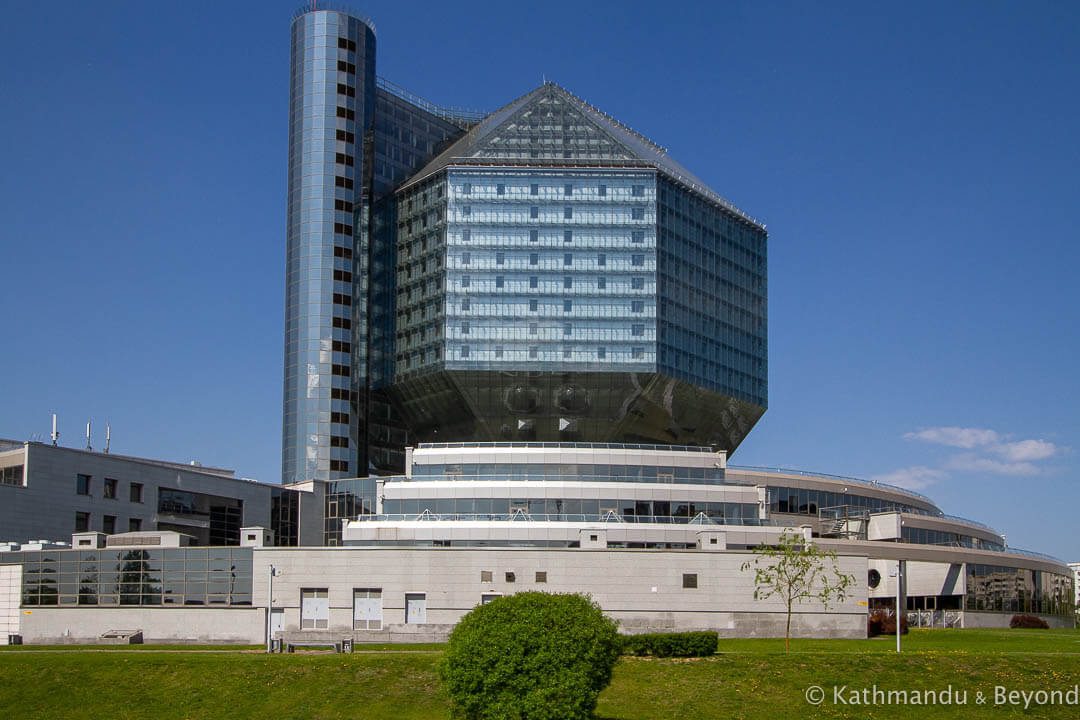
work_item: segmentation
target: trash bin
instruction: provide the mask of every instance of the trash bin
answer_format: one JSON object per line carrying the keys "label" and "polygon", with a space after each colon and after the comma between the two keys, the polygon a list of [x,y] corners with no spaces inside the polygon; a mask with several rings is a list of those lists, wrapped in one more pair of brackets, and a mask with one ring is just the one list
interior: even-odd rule
{"label": "trash bin", "polygon": [[353,638],[344,638],[341,643],[342,653],[352,653],[353,649]]}
{"label": "trash bin", "polygon": [[282,652],[282,640],[279,638],[273,638],[271,641],[271,652],[278,653]]}

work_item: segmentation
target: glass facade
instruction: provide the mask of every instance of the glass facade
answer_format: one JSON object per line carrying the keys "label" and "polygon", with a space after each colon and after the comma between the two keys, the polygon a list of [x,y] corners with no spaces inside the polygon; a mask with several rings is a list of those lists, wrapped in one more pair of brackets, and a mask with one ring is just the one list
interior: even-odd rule
{"label": "glass facade", "polygon": [[902,529],[902,541],[911,543],[935,545],[954,547],[961,547],[999,551],[1005,551],[1005,545],[977,537],[953,532],[905,526]]}
{"label": "glass facade", "polygon": [[613,497],[602,499],[558,498],[432,498],[384,500],[381,518],[400,516],[396,519],[414,519],[425,511],[437,515],[442,520],[511,520],[522,515],[533,521],[577,522],[615,520],[633,523],[689,523],[700,515],[713,524],[758,525],[759,521],[757,504],[693,501],[678,498],[666,500],[645,500]]}
{"label": "glass facade", "polygon": [[[724,468],[681,467],[669,465],[631,465],[540,463],[468,463],[464,464],[414,464],[412,481],[437,480],[455,481],[470,480],[500,480],[521,481],[628,482],[674,484],[718,485],[724,483]],[[385,478],[387,482],[404,481],[404,477]]]}
{"label": "glass facade", "polygon": [[81,605],[116,606],[149,606],[178,605],[204,607],[250,606],[252,601],[252,549],[218,547],[214,548],[63,550],[0,553],[0,564],[22,564],[22,605],[72,607]]}
{"label": "glass facade", "polygon": [[782,513],[807,515],[817,517],[820,509],[829,508],[850,507],[872,513],[890,511],[927,515],[940,515],[918,506],[901,503],[885,498],[848,492],[844,493],[810,489],[768,486],[767,490],[770,513]]}
{"label": "glass facade", "polygon": [[1071,616],[1075,613],[1073,579],[1070,575],[1028,569],[970,563],[965,565],[966,577],[965,609],[971,611],[1018,612]]}
{"label": "glass facade", "polygon": [[366,342],[366,308],[359,301],[366,301],[367,252],[356,224],[356,213],[362,209],[364,166],[363,139],[372,122],[375,91],[375,33],[370,22],[342,12],[321,10],[298,14],[291,27],[291,58],[287,232],[285,351],[283,431],[283,482],[347,476],[357,472],[356,443],[359,415],[354,386],[363,383],[366,366],[353,362],[353,346]]}
{"label": "glass facade", "polygon": [[371,477],[360,478],[334,481],[327,484],[325,490],[323,522],[323,544],[329,546],[340,546],[342,539],[342,521],[355,520],[372,514],[376,505],[375,492],[375,478]]}

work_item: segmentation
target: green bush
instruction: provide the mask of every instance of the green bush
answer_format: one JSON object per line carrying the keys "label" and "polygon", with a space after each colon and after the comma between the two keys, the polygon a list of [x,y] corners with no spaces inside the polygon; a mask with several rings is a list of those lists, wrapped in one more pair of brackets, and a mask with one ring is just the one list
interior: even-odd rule
{"label": "green bush", "polygon": [[600,607],[582,595],[524,592],[496,599],[469,612],[450,634],[448,646],[440,666],[440,674],[450,697],[453,717],[471,720],[519,719],[538,720],[583,720],[592,716],[600,691],[608,685],[619,650],[616,623],[602,614]]}
{"label": "green bush", "polygon": [[671,657],[703,657],[715,654],[718,646],[718,636],[717,632],[695,631],[693,632],[645,634],[620,636],[620,654],[639,656]]}

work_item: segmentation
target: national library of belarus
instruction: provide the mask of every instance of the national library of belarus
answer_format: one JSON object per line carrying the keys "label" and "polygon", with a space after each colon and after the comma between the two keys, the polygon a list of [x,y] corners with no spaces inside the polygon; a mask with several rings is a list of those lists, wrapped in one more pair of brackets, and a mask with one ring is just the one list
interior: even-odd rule
{"label": "national library of belarus", "polygon": [[625,632],[713,629],[725,636],[783,636],[785,615],[781,602],[754,600],[753,574],[740,569],[755,549],[792,532],[838,554],[838,569],[856,577],[855,591],[837,605],[797,605],[792,631],[805,636],[865,637],[867,609],[895,606],[898,561],[907,561],[902,598],[911,624],[940,627],[1004,627],[1015,612],[1040,615],[1055,627],[1073,626],[1073,572],[1059,559],[1007,546],[1003,535],[979,522],[947,515],[927,496],[886,484],[818,473],[728,465],[728,459],[767,409],[767,233],[763,224],[731,204],[650,140],[558,85],[546,82],[487,115],[437,106],[376,75],[375,25],[358,13],[319,4],[296,12],[291,32],[282,462],[281,484],[243,480],[227,470],[33,442],[0,441],[0,564],[0,620],[8,637],[34,643],[97,642],[117,628],[164,642],[350,641],[439,640],[471,607],[520,590],[589,593]]}

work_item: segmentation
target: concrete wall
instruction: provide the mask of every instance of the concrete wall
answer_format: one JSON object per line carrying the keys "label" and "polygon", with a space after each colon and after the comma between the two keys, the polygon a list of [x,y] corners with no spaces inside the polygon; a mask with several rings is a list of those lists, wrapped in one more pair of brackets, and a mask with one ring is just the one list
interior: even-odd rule
{"label": "concrete wall", "polygon": [[[482,594],[534,590],[589,593],[608,615],[620,621],[625,632],[712,629],[726,636],[767,637],[784,635],[785,610],[779,601],[754,601],[753,572],[739,570],[742,563],[753,558],[748,552],[727,552],[504,548],[341,548],[316,550],[275,548],[255,551],[254,605],[265,605],[267,568],[271,563],[281,572],[274,582],[274,606],[285,608],[284,631],[299,632],[301,588],[328,589],[330,632],[351,634],[353,588],[382,588],[384,629],[405,626],[405,593],[425,593],[428,625],[451,626],[480,602]],[[824,612],[818,603],[799,606],[793,620],[793,632],[800,636],[837,637],[865,637],[867,563],[865,557],[839,557],[840,570],[855,575],[857,585],[850,598]],[[685,573],[697,574],[698,588],[683,588]],[[492,582],[481,582],[481,571],[491,571]],[[536,572],[547,572],[547,582],[536,583]],[[515,581],[507,582],[507,572],[513,572]]]}
{"label": "concrete wall", "polygon": [[[1008,628],[1011,618],[1017,614],[1030,614],[1009,612],[1005,613],[964,611],[961,618],[961,627],[966,628]],[[1048,623],[1051,629],[1071,629],[1075,627],[1075,617],[1044,615],[1036,615]]]}
{"label": "concrete wall", "polygon": [[260,608],[160,608],[126,607],[100,608],[80,607],[76,608],[36,607],[24,610],[21,619],[22,634],[25,643],[33,644],[96,643],[101,635],[110,631],[143,631],[144,642],[181,643],[190,642],[259,644],[265,640],[265,610]]}
{"label": "concrete wall", "polygon": [[20,633],[21,571],[21,566],[15,565],[2,565],[0,569],[0,645],[7,644],[10,635]]}

